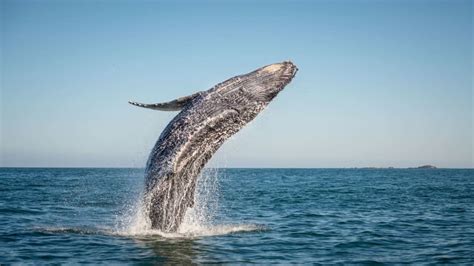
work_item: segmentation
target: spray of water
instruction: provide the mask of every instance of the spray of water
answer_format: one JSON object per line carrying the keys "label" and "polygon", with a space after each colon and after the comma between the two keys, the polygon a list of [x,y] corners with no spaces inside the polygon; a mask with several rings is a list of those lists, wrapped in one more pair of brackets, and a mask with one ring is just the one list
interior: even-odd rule
{"label": "spray of water", "polygon": [[138,197],[136,203],[132,204],[127,213],[120,218],[117,228],[117,234],[129,236],[143,236],[156,235],[168,238],[191,238],[195,237],[219,235],[245,231],[251,231],[260,230],[264,229],[259,225],[247,224],[241,225],[237,224],[218,224],[219,200],[219,170],[215,168],[210,168],[203,171],[198,178],[196,189],[194,196],[194,206],[186,211],[184,219],[176,233],[166,233],[152,228],[150,220],[146,209],[149,205],[144,203],[142,196]]}
{"label": "spray of water", "polygon": [[215,169],[205,169],[198,179],[195,195],[193,208],[189,208],[186,213],[183,221],[178,230],[178,233],[185,234],[194,234],[203,231],[203,229],[209,228],[215,225],[215,220],[219,205],[218,203],[219,197],[218,169],[214,168]]}

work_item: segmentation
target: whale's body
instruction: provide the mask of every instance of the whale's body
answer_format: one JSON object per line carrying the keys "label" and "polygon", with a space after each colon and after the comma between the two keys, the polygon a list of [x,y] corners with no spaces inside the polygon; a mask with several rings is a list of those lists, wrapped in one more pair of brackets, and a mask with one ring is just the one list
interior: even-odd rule
{"label": "whale's body", "polygon": [[173,111],[182,110],[167,126],[163,131],[150,154],[146,167],[145,177],[146,183],[144,199],[147,213],[150,219],[152,228],[167,232],[173,232],[177,230],[184,217],[187,208],[192,207],[194,203],[194,194],[197,178],[204,166],[223,142],[237,132],[245,125],[256,117],[283,88],[291,81],[298,69],[290,61],[266,66],[244,75],[237,76],[218,84],[209,90],[201,92],[166,103],[150,104],[130,103],[137,106],[158,110]]}

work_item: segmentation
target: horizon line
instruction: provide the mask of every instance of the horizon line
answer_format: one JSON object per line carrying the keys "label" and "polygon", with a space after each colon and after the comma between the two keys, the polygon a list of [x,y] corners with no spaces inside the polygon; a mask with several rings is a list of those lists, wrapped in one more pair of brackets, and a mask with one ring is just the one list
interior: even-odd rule
{"label": "horizon line", "polygon": [[[474,170],[474,167],[445,167],[425,168],[419,168],[422,166],[410,167],[374,167],[368,166],[370,167],[206,167],[203,169],[351,169],[374,170],[385,170],[408,169],[412,169],[410,170],[419,169],[433,170],[442,169],[465,169]],[[119,167],[97,166],[49,166],[0,166],[0,169],[14,168],[25,169],[145,169],[145,167]]]}

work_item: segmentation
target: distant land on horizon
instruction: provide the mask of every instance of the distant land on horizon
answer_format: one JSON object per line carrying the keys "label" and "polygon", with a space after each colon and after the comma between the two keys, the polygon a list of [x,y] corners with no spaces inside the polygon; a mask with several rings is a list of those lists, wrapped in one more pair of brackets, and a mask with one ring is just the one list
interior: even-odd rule
{"label": "distant land on horizon", "polygon": [[[355,169],[439,169],[439,168],[433,165],[429,165],[423,165],[415,167],[380,167],[355,167]],[[448,167],[447,169],[449,169]]]}

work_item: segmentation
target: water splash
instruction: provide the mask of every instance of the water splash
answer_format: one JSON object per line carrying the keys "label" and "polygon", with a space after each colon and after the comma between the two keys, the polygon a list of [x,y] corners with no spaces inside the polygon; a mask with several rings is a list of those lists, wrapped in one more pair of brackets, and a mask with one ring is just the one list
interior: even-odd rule
{"label": "water splash", "polygon": [[192,238],[196,237],[220,235],[238,232],[243,232],[265,230],[264,226],[252,224],[218,224],[217,218],[219,209],[219,175],[221,174],[217,168],[207,168],[199,175],[194,196],[194,206],[186,211],[183,221],[175,233],[167,233],[156,229],[152,229],[151,221],[148,215],[149,204],[144,203],[142,195],[136,199],[135,203],[130,205],[127,212],[119,218],[116,234],[124,236],[151,236],[155,235],[167,238]]}
{"label": "water splash", "polygon": [[198,230],[204,227],[209,227],[214,225],[218,209],[219,194],[218,169],[214,168],[215,169],[205,169],[202,174],[198,178],[198,182],[196,188],[193,208],[189,208],[186,212],[183,222],[178,229],[178,233],[184,234]]}

